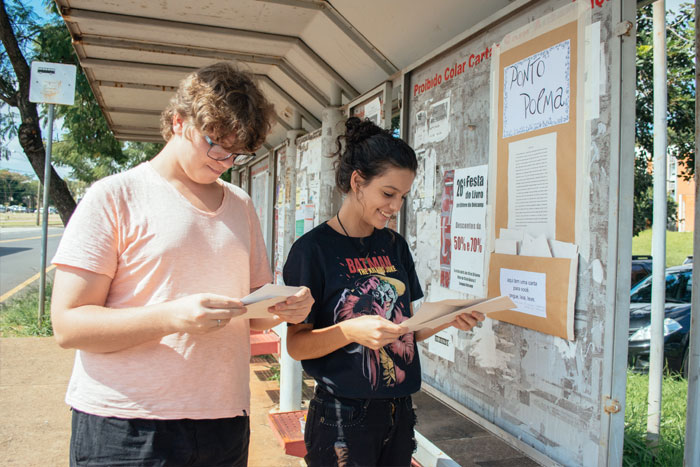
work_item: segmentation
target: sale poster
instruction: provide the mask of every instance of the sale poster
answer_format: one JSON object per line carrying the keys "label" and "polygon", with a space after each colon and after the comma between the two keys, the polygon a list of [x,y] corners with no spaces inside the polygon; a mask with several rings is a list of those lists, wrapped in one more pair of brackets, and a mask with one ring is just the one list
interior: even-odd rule
{"label": "sale poster", "polygon": [[484,277],[485,237],[485,221],[488,165],[482,165],[473,167],[455,170],[453,186],[454,193],[451,220],[451,260],[450,283],[449,288],[482,298],[485,294]]}
{"label": "sale poster", "polygon": [[440,285],[446,288],[450,288],[451,258],[451,218],[453,202],[453,192],[454,170],[447,170],[444,175],[444,187],[441,202],[441,213],[440,217],[441,235],[440,266]]}

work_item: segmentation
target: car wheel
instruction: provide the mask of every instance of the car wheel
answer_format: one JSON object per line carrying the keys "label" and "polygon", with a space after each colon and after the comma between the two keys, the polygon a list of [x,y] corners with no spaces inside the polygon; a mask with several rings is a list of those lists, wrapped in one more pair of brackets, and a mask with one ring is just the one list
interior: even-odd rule
{"label": "car wheel", "polygon": [[688,343],[684,352],[683,360],[681,369],[681,373],[683,377],[683,378],[687,379],[688,377],[688,371],[689,349],[689,345]]}

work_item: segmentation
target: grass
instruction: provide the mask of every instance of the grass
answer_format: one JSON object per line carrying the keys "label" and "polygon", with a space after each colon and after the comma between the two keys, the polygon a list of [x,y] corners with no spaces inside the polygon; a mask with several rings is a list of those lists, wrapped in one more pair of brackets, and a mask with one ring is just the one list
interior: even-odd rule
{"label": "grass", "polygon": [[639,374],[628,371],[627,384],[627,398],[625,416],[625,435],[623,459],[623,466],[659,466],[670,467],[683,465],[683,461],[685,438],[685,425],[688,384],[686,380],[676,376],[664,376],[662,391],[662,411],[660,431],[661,439],[655,451],[646,444],[647,417],[648,374]]}
{"label": "grass", "polygon": [[[666,231],[666,267],[682,264],[686,257],[693,254],[693,232],[680,232]],[[652,231],[649,229],[641,232],[638,236],[633,237],[632,246],[632,255],[651,255],[651,243]]]}
{"label": "grass", "polygon": [[50,307],[51,283],[47,282],[46,289],[45,314],[43,319],[41,325],[37,325],[39,299],[38,286],[32,287],[15,298],[9,299],[7,302],[0,304],[0,337],[7,337],[52,336],[53,332],[49,313]]}
{"label": "grass", "polygon": [[[36,227],[37,225],[36,219],[37,217],[36,213],[7,213],[0,213],[0,227]],[[48,219],[49,226],[61,227],[63,224],[58,214],[49,214]]]}

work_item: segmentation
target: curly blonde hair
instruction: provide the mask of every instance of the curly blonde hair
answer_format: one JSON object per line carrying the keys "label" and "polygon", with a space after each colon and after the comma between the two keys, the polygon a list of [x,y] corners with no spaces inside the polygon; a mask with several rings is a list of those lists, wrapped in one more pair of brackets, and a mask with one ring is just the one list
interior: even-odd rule
{"label": "curly blonde hair", "polygon": [[173,135],[172,124],[173,118],[177,113],[187,122],[216,141],[235,134],[238,149],[253,152],[262,145],[271,128],[271,122],[274,110],[273,106],[266,98],[256,84],[253,75],[228,62],[220,62],[199,69],[182,80],[176,93],[171,100],[167,108],[162,112],[160,120],[161,134],[167,142]]}

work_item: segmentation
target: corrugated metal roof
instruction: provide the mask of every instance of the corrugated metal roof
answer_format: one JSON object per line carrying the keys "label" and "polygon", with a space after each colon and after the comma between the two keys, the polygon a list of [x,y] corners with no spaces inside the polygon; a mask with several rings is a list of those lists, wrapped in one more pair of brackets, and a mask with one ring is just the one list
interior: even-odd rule
{"label": "corrugated metal roof", "polygon": [[422,0],[210,0],[194,2],[190,0],[56,0],[72,35],[78,56],[110,125],[118,139],[160,142],[158,118],[181,78],[187,73],[204,65],[222,60],[237,60],[259,76],[262,88],[277,109],[277,122],[268,140],[269,147],[279,144],[293,124],[292,115],[295,110],[301,114],[303,128],[309,131],[319,127],[322,109],[331,102],[334,89],[341,88],[343,104],[375,87],[396,73],[509,4],[512,0]]}

